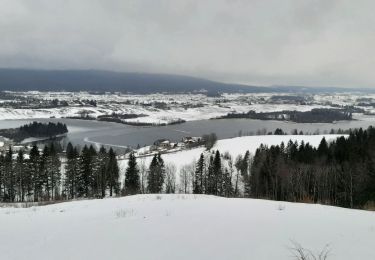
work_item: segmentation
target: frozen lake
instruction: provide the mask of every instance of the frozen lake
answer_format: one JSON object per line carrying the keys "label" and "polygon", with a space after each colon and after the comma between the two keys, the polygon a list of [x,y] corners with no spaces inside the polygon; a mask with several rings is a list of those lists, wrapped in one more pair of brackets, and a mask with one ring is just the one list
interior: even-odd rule
{"label": "frozen lake", "polygon": [[22,125],[33,121],[48,122],[61,122],[67,124],[69,131],[66,138],[74,144],[105,144],[115,146],[130,146],[135,147],[139,144],[141,146],[152,144],[156,139],[167,138],[174,141],[178,141],[185,136],[201,136],[215,131],[219,139],[229,138],[237,136],[240,130],[244,135],[262,129],[266,129],[273,132],[276,128],[280,128],[287,132],[296,129],[312,133],[318,130],[322,133],[331,129],[345,129],[363,127],[367,127],[373,124],[375,125],[375,120],[363,120],[341,121],[334,124],[320,123],[309,124],[275,121],[267,121],[244,119],[232,119],[210,120],[190,121],[182,124],[157,127],[138,127],[115,123],[84,120],[51,118],[53,119],[0,120],[0,129],[18,127]]}

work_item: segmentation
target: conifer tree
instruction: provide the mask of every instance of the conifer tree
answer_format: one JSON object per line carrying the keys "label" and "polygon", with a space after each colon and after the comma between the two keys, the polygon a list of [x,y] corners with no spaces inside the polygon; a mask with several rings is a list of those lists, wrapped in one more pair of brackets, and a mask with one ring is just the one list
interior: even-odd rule
{"label": "conifer tree", "polygon": [[165,171],[164,166],[164,162],[160,154],[156,154],[153,158],[150,165],[149,169],[148,180],[148,189],[150,193],[161,193],[163,188],[164,180],[164,175]]}
{"label": "conifer tree", "polygon": [[17,158],[15,166],[15,173],[16,177],[17,189],[18,197],[19,201],[23,201],[25,200],[26,186],[25,173],[26,175],[25,169],[24,154],[23,149],[20,149],[17,155]]}
{"label": "conifer tree", "polygon": [[0,158],[0,200],[3,201],[4,201],[4,197],[5,189],[4,184],[5,186],[4,180],[5,182],[5,159],[3,155],[1,153]]}
{"label": "conifer tree", "polygon": [[51,199],[54,200],[59,194],[59,189],[61,182],[61,171],[60,166],[61,168],[61,162],[58,155],[54,144],[52,143],[49,149],[50,151],[50,157],[48,161],[49,165],[47,166],[49,167],[48,172],[48,177],[51,188]]}
{"label": "conifer tree", "polygon": [[78,162],[79,166],[79,170],[77,176],[77,196],[80,197],[89,197],[90,195],[89,190],[90,192],[90,185],[91,181],[90,181],[92,173],[91,162],[92,164],[89,148],[85,145],[83,148],[79,157],[79,161]]}
{"label": "conifer tree", "polygon": [[213,165],[214,158],[212,154],[209,159],[207,174],[206,181],[206,186],[205,188],[206,194],[215,194],[216,189],[215,184],[214,163]]}
{"label": "conifer tree", "polygon": [[125,176],[124,193],[128,195],[136,194],[140,191],[140,186],[139,171],[137,163],[136,158],[133,152],[129,154],[128,166],[126,170]]}
{"label": "conifer tree", "polygon": [[108,179],[109,195],[112,196],[114,194],[118,195],[120,190],[119,177],[119,169],[116,157],[116,153],[114,152],[112,148],[110,148],[108,155],[108,160],[107,169]]}
{"label": "conifer tree", "polygon": [[16,191],[15,187],[16,183],[14,171],[13,166],[13,161],[12,156],[13,152],[11,147],[10,146],[5,156],[5,162],[4,160],[5,166],[5,175],[4,173],[5,182],[4,180],[5,186],[5,200],[7,201],[14,202],[15,200]]}
{"label": "conifer tree", "polygon": [[100,149],[97,157],[98,167],[95,174],[97,182],[98,191],[98,195],[102,198],[104,198],[106,194],[108,177],[107,173],[108,154],[106,150],[103,146]]}
{"label": "conifer tree", "polygon": [[202,152],[199,159],[197,162],[195,172],[194,184],[193,193],[198,194],[203,194],[204,190],[204,179],[205,163],[205,159],[203,154]]}
{"label": "conifer tree", "polygon": [[41,194],[44,199],[50,199],[51,187],[49,175],[50,167],[51,167],[50,154],[49,147],[46,145],[43,150],[42,155],[40,158],[40,167],[39,165],[40,171],[40,182],[41,190],[42,194]]}
{"label": "conifer tree", "polygon": [[222,188],[223,179],[222,181],[223,176],[221,160],[221,156],[219,151],[217,149],[213,162],[213,169],[214,179],[213,177],[214,185],[213,184],[214,189],[213,194],[218,195],[222,195],[223,191],[223,186]]}
{"label": "conifer tree", "polygon": [[27,163],[31,178],[32,182],[29,184],[31,184],[28,188],[28,192],[30,195],[33,194],[33,198],[35,202],[39,200],[41,196],[42,190],[41,184],[40,163],[40,156],[38,148],[35,144],[31,149],[29,158],[28,163]]}
{"label": "conifer tree", "polygon": [[77,180],[79,168],[78,165],[78,152],[76,148],[69,142],[66,149],[66,155],[67,159],[65,171],[64,189],[66,194],[67,199],[72,199],[76,197],[77,189]]}

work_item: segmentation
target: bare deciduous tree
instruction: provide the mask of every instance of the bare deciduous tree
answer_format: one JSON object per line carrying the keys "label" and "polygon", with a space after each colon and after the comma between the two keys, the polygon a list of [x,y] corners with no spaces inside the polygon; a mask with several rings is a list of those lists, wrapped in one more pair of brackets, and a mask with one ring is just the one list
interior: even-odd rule
{"label": "bare deciduous tree", "polygon": [[195,162],[194,162],[190,164],[183,165],[180,170],[180,181],[179,192],[182,193],[191,193],[192,189],[194,172],[195,172]]}
{"label": "bare deciduous tree", "polygon": [[175,193],[176,187],[176,168],[175,164],[171,163],[167,163],[165,167],[165,175],[166,173],[165,180],[165,189],[166,193]]}

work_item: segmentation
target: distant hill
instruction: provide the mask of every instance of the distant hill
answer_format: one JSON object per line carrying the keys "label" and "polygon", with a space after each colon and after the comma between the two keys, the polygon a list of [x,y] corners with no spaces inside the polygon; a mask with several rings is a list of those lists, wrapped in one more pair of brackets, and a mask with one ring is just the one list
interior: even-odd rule
{"label": "distant hill", "polygon": [[107,91],[112,92],[135,93],[144,94],[148,93],[165,92],[175,93],[196,92],[204,90],[211,95],[225,92],[230,93],[239,92],[248,93],[271,92],[310,93],[329,93],[351,91],[371,92],[374,93],[375,89],[354,88],[322,87],[284,86],[262,87],[237,84],[223,83],[194,77],[178,75],[119,72],[95,70],[42,70],[20,69],[0,69],[0,90],[23,91],[35,90],[44,91],[87,91],[100,92]]}
{"label": "distant hill", "polygon": [[273,90],[269,88],[249,86],[236,84],[227,84],[193,77],[176,75],[136,73],[92,70],[37,70],[15,69],[0,69],[0,90],[25,91],[31,90],[48,91],[108,91],[112,92],[116,91],[121,92],[144,93],[167,92],[177,93],[186,92],[193,92],[205,90],[210,94],[214,94],[220,92],[268,92]]}

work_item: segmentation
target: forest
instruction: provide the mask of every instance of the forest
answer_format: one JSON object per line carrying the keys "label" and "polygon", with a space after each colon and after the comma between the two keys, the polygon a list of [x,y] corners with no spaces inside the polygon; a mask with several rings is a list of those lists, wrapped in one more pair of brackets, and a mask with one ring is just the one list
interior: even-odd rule
{"label": "forest", "polygon": [[[323,138],[317,148],[303,142],[299,144],[291,141],[268,147],[261,144],[254,155],[248,153],[233,159],[230,154],[208,149],[200,155],[197,161],[183,167],[178,172],[174,164],[165,164],[160,154],[155,154],[148,166],[135,157],[135,153],[130,153],[125,171],[120,172],[115,152],[111,149],[107,150],[102,147],[98,152],[91,146],[86,146],[81,150],[69,143],[64,156],[59,155],[58,148],[53,145],[45,146],[41,153],[35,145],[27,158],[20,149],[16,159],[12,159],[11,147],[6,154],[0,156],[0,198],[2,202],[67,200],[79,198],[98,198],[145,193],[184,193],[209,194],[226,197],[244,197],[296,202],[317,203],[352,208],[367,208],[375,202],[375,128],[350,130],[348,137],[339,137],[330,144]],[[62,159],[65,167],[60,167]]]}
{"label": "forest", "polygon": [[15,160],[11,158],[13,153],[10,147],[5,155],[0,155],[0,200],[4,202],[27,201],[45,201],[71,199],[82,197],[89,198],[104,197],[108,190],[108,195],[119,195],[120,188],[119,183],[119,172],[116,155],[111,148],[108,152],[103,148],[98,152],[91,146],[89,147],[85,146],[80,152],[69,143],[66,149],[66,158],[63,159],[66,163],[66,167],[61,171],[62,158],[58,152],[61,148],[51,143],[40,152],[36,145],[33,146],[28,157],[25,155],[23,149],[19,151]]}
{"label": "forest", "polygon": [[250,111],[246,113],[230,113],[219,118],[242,118],[262,120],[269,120],[290,121],[298,123],[331,123],[335,121],[346,120],[352,120],[352,113],[353,111],[345,109],[320,109],[313,109],[310,111],[300,112],[302,111],[292,111],[284,110],[286,111],[268,112],[260,112]]}
{"label": "forest", "polygon": [[50,122],[48,123],[43,123],[35,121],[29,124],[26,124],[18,128],[4,129],[0,129],[0,136],[2,136],[14,140],[16,143],[30,137],[52,137],[57,135],[64,134],[68,132],[67,126],[59,122],[55,123]]}

